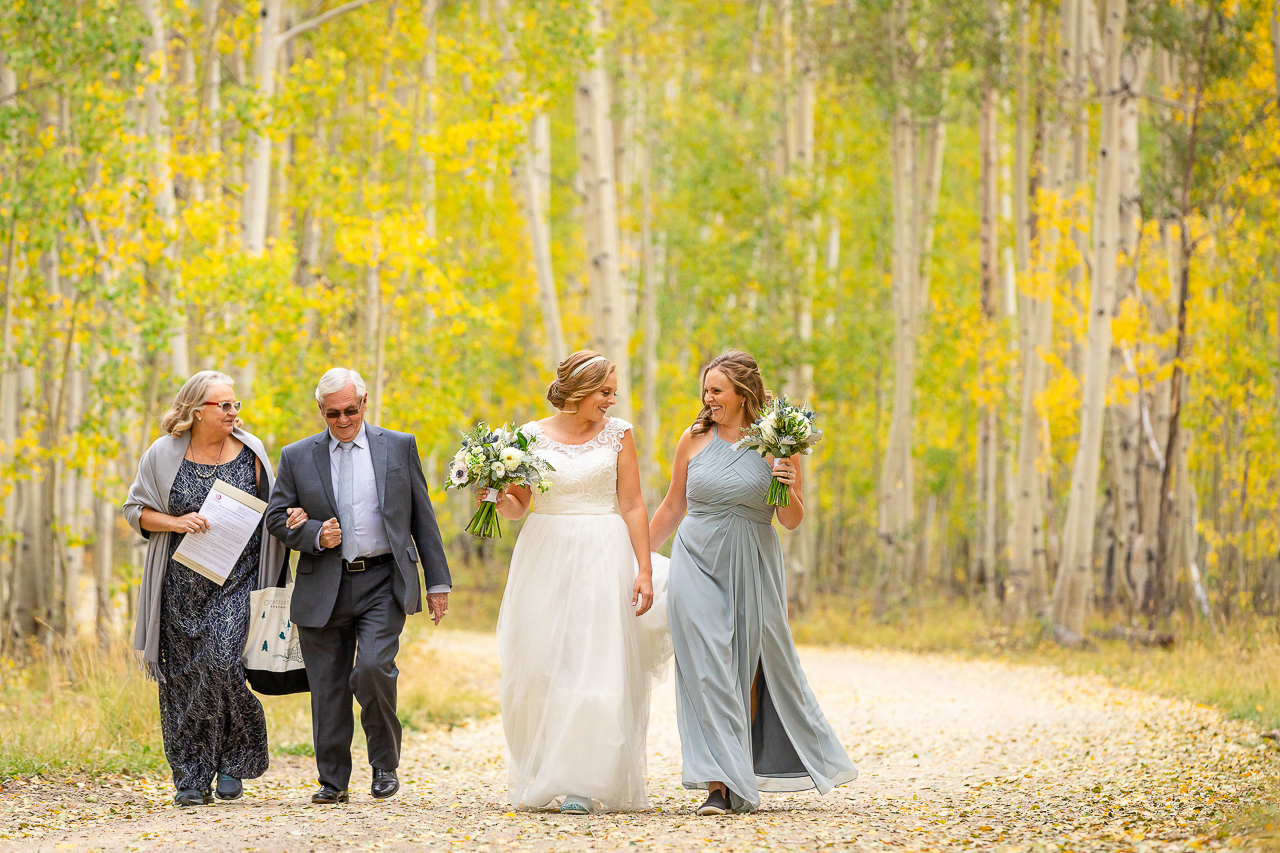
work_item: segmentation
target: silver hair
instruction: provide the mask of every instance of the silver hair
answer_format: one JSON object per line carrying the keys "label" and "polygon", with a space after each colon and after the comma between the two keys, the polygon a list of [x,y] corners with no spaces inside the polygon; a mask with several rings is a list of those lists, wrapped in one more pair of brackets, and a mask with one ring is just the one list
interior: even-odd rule
{"label": "silver hair", "polygon": [[[196,410],[200,408],[206,400],[211,386],[222,385],[234,386],[234,380],[228,375],[217,371],[207,370],[198,372],[189,378],[176,395],[170,408],[161,418],[161,428],[168,434],[180,436],[192,428]],[[237,417],[235,426],[242,426],[242,421]]]}
{"label": "silver hair", "polygon": [[315,390],[315,397],[317,402],[322,404],[325,396],[341,391],[349,384],[354,386],[358,397],[364,398],[366,391],[366,385],[359,372],[346,368],[336,367],[328,370],[320,379]]}

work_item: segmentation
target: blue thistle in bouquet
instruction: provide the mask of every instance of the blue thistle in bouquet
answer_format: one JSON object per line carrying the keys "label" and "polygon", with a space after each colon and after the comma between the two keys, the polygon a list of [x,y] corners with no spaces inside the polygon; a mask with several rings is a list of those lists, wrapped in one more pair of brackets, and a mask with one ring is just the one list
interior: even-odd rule
{"label": "blue thistle in bouquet", "polygon": [[[807,404],[801,407],[790,404],[786,397],[772,399],[762,411],[760,417],[751,425],[745,429],[741,438],[733,446],[737,448],[746,447],[756,450],[763,457],[770,455],[779,458],[811,454],[814,445],[822,438],[822,432],[812,425],[817,415]],[[790,486],[772,477],[766,500],[767,505],[775,507],[790,507]]]}
{"label": "blue thistle in bouquet", "polygon": [[540,494],[550,488],[545,473],[554,469],[548,462],[531,450],[533,437],[518,429],[513,430],[507,424],[492,430],[483,422],[463,434],[462,445],[450,463],[447,489],[461,489],[473,486],[490,490],[466,526],[466,532],[482,538],[502,537],[496,504],[501,489],[513,485],[535,488]]}

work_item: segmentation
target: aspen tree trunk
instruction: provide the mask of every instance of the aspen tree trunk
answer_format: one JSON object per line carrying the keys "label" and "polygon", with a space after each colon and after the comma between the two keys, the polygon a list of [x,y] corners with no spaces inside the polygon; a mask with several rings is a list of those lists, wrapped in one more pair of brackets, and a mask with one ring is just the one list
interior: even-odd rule
{"label": "aspen tree trunk", "polygon": [[[544,329],[546,357],[552,372],[568,355],[561,318],[559,299],[552,263],[549,218],[549,116],[540,111],[528,125],[528,137],[522,147],[516,176],[519,190],[523,198],[523,209],[530,240]],[[502,37],[503,60],[510,68],[516,64],[516,51],[507,0],[500,0],[497,18]],[[517,73],[513,70],[508,76],[508,98],[513,100],[520,81]]]}
{"label": "aspen tree trunk", "polygon": [[[382,264],[382,213],[380,209],[373,214],[372,240],[373,244],[370,248],[370,258],[365,271],[366,297],[365,315],[366,319],[366,363],[373,371],[369,390],[370,408],[375,423],[382,423],[382,411],[387,321],[383,295]],[[369,180],[376,188],[384,179],[382,163],[385,143],[381,122],[374,132]],[[389,99],[390,59],[384,56],[379,72],[377,86],[383,102]],[[396,7],[393,3],[388,9],[386,25],[387,31],[394,31]]]}
{"label": "aspen tree trunk", "polygon": [[1191,201],[1206,81],[1206,68],[1209,46],[1217,16],[1216,3],[1211,2],[1205,11],[1198,58],[1194,94],[1184,119],[1188,128],[1185,150],[1181,153],[1178,206],[1174,213],[1178,226],[1180,268],[1178,274],[1176,293],[1176,332],[1171,362],[1173,367],[1170,379],[1168,426],[1164,455],[1167,462],[1162,472],[1157,530],[1157,561],[1150,592],[1142,609],[1153,629],[1157,620],[1168,616],[1176,602],[1173,554],[1179,536],[1178,493],[1187,488],[1177,480],[1183,475],[1175,463],[1185,442],[1181,436],[1181,414],[1186,393],[1187,378],[1183,361],[1188,347],[1187,319],[1190,294],[1190,265],[1195,246],[1188,222],[1193,210]]}
{"label": "aspen tree trunk", "polygon": [[[94,457],[84,479],[90,484],[83,504],[85,513],[93,516],[94,535],[93,566],[95,596],[94,631],[100,648],[106,649],[112,637],[113,617],[111,586],[113,571],[115,521],[119,507],[117,496],[94,494],[93,484],[103,487],[111,473],[113,460],[119,467],[118,473],[122,481],[133,474],[133,460],[138,458],[127,439],[120,453],[112,460],[100,455]],[[99,264],[98,277],[104,292],[110,293],[119,270],[108,256],[101,229],[93,219],[87,219],[86,226]],[[136,412],[120,412],[107,409],[100,401],[94,409],[95,416],[115,416],[126,422],[139,419]],[[103,369],[110,356],[104,347],[97,347],[91,359],[92,370],[96,374]],[[101,304],[98,310],[108,310]],[[142,349],[138,340],[136,350]],[[135,363],[140,360],[135,353]]]}
{"label": "aspen tree trunk", "polygon": [[382,285],[379,264],[381,250],[376,222],[371,237],[374,243],[369,263],[364,268],[365,300],[364,312],[365,324],[365,344],[364,361],[371,373],[368,385],[368,403],[373,423],[381,423],[383,342],[384,338],[383,326]]}
{"label": "aspen tree trunk", "polygon": [[[895,3],[889,15],[888,39],[891,55],[892,86],[897,103],[890,123],[892,222],[892,307],[895,327],[893,351],[894,378],[891,421],[880,474],[878,531],[881,547],[881,573],[875,595],[876,611],[881,613],[902,596],[916,564],[917,534],[914,501],[913,439],[916,360],[916,341],[928,296],[934,220],[938,203],[946,130],[940,114],[918,117],[910,104],[911,76],[918,72],[910,66],[908,36],[901,4]],[[946,103],[945,68],[941,103]]]}
{"label": "aspen tree trunk", "polygon": [[[94,572],[95,590],[95,634],[99,645],[105,648],[112,634],[112,616],[111,583],[113,578],[114,534],[117,509],[116,501],[109,497],[98,497],[95,503]],[[97,468],[98,474],[106,474],[102,469]]]}
{"label": "aspen tree trunk", "polygon": [[[65,531],[65,540],[61,542],[63,557],[62,587],[59,593],[63,610],[59,622],[66,637],[74,637],[77,621],[80,583],[84,568],[86,553],[84,542],[88,539],[92,497],[92,483],[88,472],[76,469],[63,463],[59,485],[57,520],[60,527]],[[63,370],[66,376],[67,420],[66,434],[73,435],[80,430],[84,418],[87,395],[87,374],[80,366],[78,347],[69,348],[73,364]]]}
{"label": "aspen tree trunk", "polygon": [[[264,128],[254,125],[250,130],[244,147],[245,165],[245,188],[242,194],[242,244],[251,256],[258,256],[265,252],[269,207],[272,141]],[[264,124],[267,120],[266,112],[275,94],[277,64],[284,9],[284,0],[261,0],[258,17],[258,40],[254,51],[252,72],[256,97],[262,102]],[[238,393],[243,397],[252,397],[256,376],[256,356],[250,351],[241,366],[231,374],[237,379]],[[228,306],[233,319],[239,312],[238,307]]]}
{"label": "aspen tree trunk", "polygon": [[[1135,343],[1122,340],[1112,349],[1111,374],[1132,378],[1136,383],[1135,392],[1127,398],[1118,398],[1109,406],[1110,464],[1116,498],[1116,537],[1123,577],[1132,602],[1142,601],[1150,574],[1155,530],[1143,530],[1142,521],[1151,526],[1159,513],[1146,515],[1141,511],[1144,482],[1150,482],[1147,472],[1154,466],[1157,483],[1164,459],[1145,452],[1143,437],[1144,422],[1151,429],[1148,389],[1137,374],[1134,363]],[[1150,52],[1149,44],[1130,52],[1131,61],[1123,64],[1126,73],[1119,108],[1118,167],[1120,180],[1118,250],[1121,260],[1117,275],[1116,301],[1117,309],[1128,299],[1138,299],[1136,257],[1141,226],[1139,118],[1137,93],[1143,90]],[[1151,306],[1152,323],[1159,327],[1165,313],[1161,306]]]}
{"label": "aspen tree trunk", "polygon": [[[1015,625],[1040,608],[1045,583],[1036,550],[1043,534],[1044,510],[1038,470],[1042,449],[1036,398],[1044,386],[1048,368],[1043,356],[1052,341],[1052,304],[1023,288],[1019,296],[1020,350],[1022,369],[1018,441],[1015,471],[1013,526],[1003,612],[1005,624]],[[1018,50],[1013,182],[1015,268],[1019,278],[1031,274],[1032,213],[1030,204],[1033,197],[1030,86],[1030,59],[1031,25],[1029,0],[1019,0],[1017,7]]]}
{"label": "aspen tree trunk", "polygon": [[519,176],[525,198],[526,218],[529,229],[544,325],[547,355],[552,372],[568,355],[561,319],[558,293],[552,265],[548,202],[543,190],[544,179],[539,173],[538,164],[544,157],[544,152],[540,147],[540,128],[549,127],[547,114],[539,113],[530,125],[529,139],[525,146],[524,157]]}
{"label": "aspen tree trunk", "polygon": [[[780,28],[785,71],[782,80],[785,145],[785,166],[789,177],[814,178],[816,86],[818,74],[816,56],[807,34],[812,27],[812,4],[806,0],[802,9],[805,16],[806,33],[798,38],[794,34],[792,0],[782,0]],[[806,257],[798,285],[794,290],[794,319],[795,339],[803,356],[796,366],[788,384],[795,403],[811,402],[814,395],[814,368],[808,354],[813,334],[812,307],[818,269],[818,235],[822,218],[815,216],[812,220],[796,222],[802,231]],[[786,537],[786,568],[789,611],[795,614],[803,613],[810,606],[816,535],[819,528],[816,471],[806,455],[793,460],[798,463],[810,512],[810,521]]]}
{"label": "aspen tree trunk", "polygon": [[[983,579],[987,612],[994,613],[999,603],[1000,590],[996,564],[996,549],[998,506],[998,413],[990,380],[993,372],[985,345],[995,346],[997,339],[998,290],[999,286],[997,106],[994,72],[989,71],[984,82],[979,115],[980,181],[980,277],[983,351],[979,352],[978,381],[981,397],[978,415],[976,488],[978,509],[978,543],[974,553],[973,577]],[[992,20],[987,29],[988,38],[995,40],[995,26]]]}
{"label": "aspen tree trunk", "polygon": [[[277,66],[281,47],[294,37],[306,33],[337,16],[369,4],[375,0],[352,0],[283,31],[284,0],[260,0],[258,19],[258,37],[253,60],[253,74],[255,93],[269,113],[270,103],[275,94]],[[246,175],[243,232],[243,241],[252,256],[264,252],[267,233],[272,155],[272,142],[269,136],[255,128],[250,131],[247,149],[249,160]]]}
{"label": "aspen tree trunk", "polygon": [[[1280,3],[1273,3],[1270,25],[1271,44],[1273,52],[1273,72],[1276,95],[1276,109],[1280,114]],[[1276,437],[1280,440],[1280,302],[1277,302],[1276,338],[1276,347],[1275,352],[1277,367],[1272,373],[1274,410],[1272,414],[1275,424]],[[1271,603],[1271,612],[1275,613],[1280,604],[1280,554],[1278,554],[1270,572],[1271,581],[1267,593]],[[1273,274],[1277,284],[1280,285],[1280,258],[1274,262]],[[1273,520],[1273,524],[1280,520],[1280,505]],[[1194,566],[1194,551],[1190,565]],[[1195,576],[1198,582],[1198,571]]]}
{"label": "aspen tree trunk", "polygon": [[[251,255],[259,255],[265,250],[269,201],[272,143],[265,130],[255,127],[249,133],[246,149],[249,160],[246,172],[247,184],[244,203],[243,243]],[[261,0],[258,22],[258,39],[253,58],[253,74],[256,96],[263,102],[265,110],[275,94],[276,74],[283,15],[284,0]]]}
{"label": "aspen tree trunk", "polygon": [[635,56],[627,47],[625,38],[615,38],[613,42],[619,72],[610,76],[613,107],[612,113],[615,196],[618,206],[619,236],[619,265],[624,295],[623,303],[625,316],[630,318],[636,315],[638,301],[640,265],[639,261],[638,234],[623,224],[634,220],[631,211],[633,188],[638,170],[635,109],[632,99],[637,88]]}
{"label": "aspen tree trunk", "polygon": [[[0,520],[0,621],[7,620],[17,570],[16,545],[7,538],[19,529],[18,514],[19,483],[12,473],[18,429],[18,389],[19,375],[15,361],[13,323],[14,279],[17,245],[18,216],[16,207],[10,221],[5,248],[3,325],[0,329],[0,441],[0,490],[7,487],[8,491],[2,498],[3,516]],[[0,99],[13,94],[13,74],[8,68],[0,68]],[[0,632],[0,648],[7,638]]]}
{"label": "aspen tree trunk", "polygon": [[[260,0],[258,19],[258,37],[253,60],[253,76],[255,93],[263,105],[263,110],[269,116],[271,102],[275,95],[277,67],[281,48],[292,39],[316,28],[331,19],[369,4],[375,0],[352,0],[283,31],[284,0]],[[245,188],[242,199],[242,242],[251,256],[259,256],[265,251],[271,186],[272,140],[260,127],[251,128],[246,148]],[[241,396],[250,398],[256,377],[256,358],[251,352],[242,367],[237,371],[238,389]]]}
{"label": "aspen tree trunk", "polygon": [[1089,309],[1087,354],[1080,412],[1080,431],[1072,476],[1063,545],[1063,558],[1054,590],[1054,624],[1060,640],[1076,645],[1083,637],[1085,615],[1092,590],[1092,557],[1099,471],[1111,344],[1111,319],[1114,309],[1119,237],[1119,106],[1121,61],[1123,52],[1127,0],[1107,0],[1103,32],[1105,61],[1103,101],[1097,171],[1093,244],[1094,256]]}
{"label": "aspen tree trunk", "polygon": [[[18,429],[18,373],[15,355],[14,328],[15,272],[18,250],[18,230],[21,212],[20,206],[15,204],[4,235],[4,259],[3,282],[4,294],[3,319],[0,323],[0,507],[3,511],[0,515],[0,649],[5,646],[10,625],[9,615],[17,564],[16,544],[8,539],[18,528],[18,482],[12,473]],[[8,56],[0,49],[0,110],[7,110],[12,107],[17,90],[16,73],[8,65]],[[13,147],[13,139],[3,139],[5,147]],[[14,183],[19,177],[15,166]]]}
{"label": "aspen tree trunk", "polygon": [[[201,33],[203,37],[198,97],[201,115],[206,128],[203,141],[207,154],[216,155],[222,151],[220,86],[221,82],[221,63],[217,43],[220,0],[201,0]],[[212,190],[212,200],[217,201],[221,198],[221,180],[214,174],[211,187],[207,187],[203,176],[193,181],[192,186],[193,199],[197,202],[203,202],[210,198],[208,191]]]}
{"label": "aspen tree trunk", "polygon": [[[289,193],[288,186],[288,166],[292,157],[294,135],[291,131],[283,134],[279,140],[271,140],[273,150],[270,163],[271,178],[267,195],[266,240],[279,242],[284,235],[282,223]],[[293,61],[292,40],[281,39],[276,58],[275,80],[287,78]],[[281,9],[283,29],[287,31],[296,13],[293,4],[286,0]]]}
{"label": "aspen tree trunk", "polygon": [[148,27],[147,51],[154,68],[145,90],[146,127],[151,147],[155,207],[163,232],[164,249],[156,276],[157,285],[168,313],[170,372],[181,381],[189,376],[188,342],[186,308],[176,270],[175,244],[176,202],[172,170],[170,165],[171,137],[164,100],[168,93],[169,81],[167,50],[167,32],[160,0],[141,0]]}
{"label": "aspen tree trunk", "polygon": [[[21,535],[20,556],[16,564],[13,607],[15,629],[24,637],[39,634],[46,643],[51,639],[51,593],[59,588],[58,556],[54,539],[54,502],[57,480],[56,466],[50,455],[40,455],[32,467],[33,476],[24,486],[20,502],[25,510]],[[55,349],[60,340],[49,338],[41,342],[38,369],[25,369],[22,374],[23,426],[34,429],[39,424],[39,447],[47,450],[57,445],[56,425],[60,419],[61,409],[56,377],[58,370]],[[51,248],[41,253],[37,266],[46,284],[46,298],[54,299],[62,297],[61,262],[61,235],[56,235]],[[43,123],[52,126],[56,119],[47,112]]]}
{"label": "aspen tree trunk", "polygon": [[[45,547],[45,540],[36,534],[40,527],[43,504],[41,497],[43,484],[38,476],[16,483],[17,500],[13,522],[18,535],[14,545],[14,572],[12,577],[6,627],[11,637],[22,638],[34,636],[37,626],[36,618],[40,604],[40,582],[48,564],[48,551]],[[36,413],[33,403],[37,395],[36,370],[25,365],[18,371],[18,386],[16,395],[21,414],[19,420],[20,426],[36,422]]]}
{"label": "aspen tree trunk", "polygon": [[[1139,398],[1140,408],[1139,527],[1134,546],[1134,561],[1129,584],[1134,593],[1134,618],[1147,609],[1159,564],[1160,537],[1159,528],[1163,501],[1162,490],[1166,466],[1170,464],[1166,452],[1169,427],[1172,384],[1170,379],[1153,378]],[[1165,291],[1145,295],[1151,324],[1151,336],[1157,340],[1166,338],[1173,325],[1169,309],[1178,303],[1183,269],[1188,260],[1184,255],[1174,205],[1165,202],[1153,212],[1159,221],[1161,249],[1166,261]],[[1153,61],[1157,86],[1160,91],[1175,90],[1180,84],[1174,57],[1165,49],[1155,49]],[[1174,347],[1156,344],[1155,361],[1160,364],[1170,364],[1175,358]],[[1163,135],[1158,140],[1161,150],[1160,162],[1175,164],[1177,155]],[[1160,178],[1168,186],[1175,186],[1178,179],[1176,167],[1170,166]],[[1158,109],[1161,125],[1173,120],[1174,109],[1162,103]],[[1199,599],[1204,597],[1198,578],[1192,578]]]}
{"label": "aspen tree trunk", "polygon": [[657,307],[660,291],[661,239],[654,234],[653,159],[658,135],[650,128],[648,78],[642,67],[638,92],[637,121],[638,125],[637,140],[641,202],[640,222],[642,286],[639,296],[642,327],[642,390],[640,418],[642,452],[640,458],[643,491],[646,503],[653,512],[662,498],[659,483],[658,436],[660,425],[658,395],[658,368],[657,339],[660,332]]}
{"label": "aspen tree trunk", "polygon": [[[618,394],[617,415],[629,421],[631,417],[631,399],[629,333],[619,255],[618,211],[614,175],[614,151],[609,90],[602,46],[597,46],[591,58],[591,65],[578,75],[575,102],[580,167],[585,195],[584,224],[587,240],[593,325],[593,346],[617,365]],[[590,35],[599,42],[603,29],[602,0],[590,0]]]}

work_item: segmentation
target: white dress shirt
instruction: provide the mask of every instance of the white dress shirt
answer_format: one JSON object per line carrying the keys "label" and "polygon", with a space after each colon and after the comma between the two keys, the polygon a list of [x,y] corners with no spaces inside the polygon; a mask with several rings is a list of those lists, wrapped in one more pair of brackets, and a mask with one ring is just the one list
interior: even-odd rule
{"label": "white dress shirt", "polygon": [[[366,427],[362,424],[350,451],[352,458],[352,491],[355,538],[359,547],[358,558],[374,557],[391,552],[391,548],[381,511],[372,456],[366,434]],[[330,472],[335,496],[339,492],[341,453],[341,442],[329,432]],[[427,589],[428,594],[447,592],[452,588],[448,585],[433,585]],[[344,539],[349,535],[349,531],[343,530]],[[321,547],[317,535],[317,548]]]}

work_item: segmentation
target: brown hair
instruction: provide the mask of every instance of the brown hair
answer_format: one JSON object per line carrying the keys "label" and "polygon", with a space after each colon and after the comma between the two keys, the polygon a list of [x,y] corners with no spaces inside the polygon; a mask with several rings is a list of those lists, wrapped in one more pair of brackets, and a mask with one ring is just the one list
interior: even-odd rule
{"label": "brown hair", "polygon": [[582,350],[573,353],[558,364],[556,379],[547,387],[546,398],[557,410],[576,412],[579,402],[604,385],[615,366],[613,362],[591,350]]}
{"label": "brown hair", "polygon": [[760,410],[768,403],[769,395],[765,389],[757,362],[747,353],[737,350],[729,350],[711,360],[703,369],[700,375],[699,395],[704,397],[703,406],[691,428],[692,435],[700,435],[710,430],[713,425],[711,409],[706,405],[703,390],[707,373],[712,369],[717,369],[725,375],[740,395],[744,397],[744,414],[748,425],[758,419]]}

